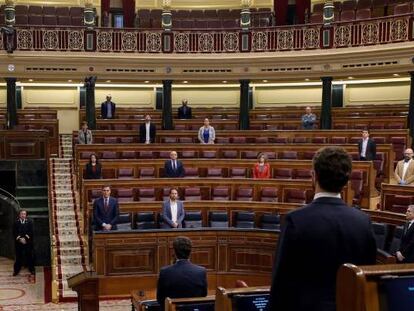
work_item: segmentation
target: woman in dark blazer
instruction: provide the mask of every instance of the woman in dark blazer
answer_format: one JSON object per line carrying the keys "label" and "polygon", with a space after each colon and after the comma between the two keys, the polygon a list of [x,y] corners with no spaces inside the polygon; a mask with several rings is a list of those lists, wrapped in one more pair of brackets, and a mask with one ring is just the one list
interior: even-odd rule
{"label": "woman in dark blazer", "polygon": [[102,177],[101,170],[102,172],[101,165],[99,162],[95,154],[91,154],[89,163],[86,164],[86,170],[85,179],[101,179]]}

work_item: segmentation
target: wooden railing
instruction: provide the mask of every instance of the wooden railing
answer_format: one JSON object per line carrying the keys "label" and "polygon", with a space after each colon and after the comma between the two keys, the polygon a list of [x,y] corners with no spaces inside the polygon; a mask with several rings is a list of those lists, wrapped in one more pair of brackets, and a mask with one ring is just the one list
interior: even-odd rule
{"label": "wooden railing", "polygon": [[[17,51],[74,51],[132,53],[228,53],[251,52],[270,52],[363,46],[412,41],[413,37],[410,27],[413,17],[410,13],[396,16],[389,16],[373,19],[334,23],[328,26],[321,24],[313,24],[253,29],[249,31],[243,31],[239,29],[202,29],[165,31],[153,29],[128,29],[96,28],[92,30],[81,27],[52,27],[20,26],[16,27],[15,42]],[[0,46],[4,45],[4,38],[0,37]],[[333,40],[324,40],[325,36]]]}

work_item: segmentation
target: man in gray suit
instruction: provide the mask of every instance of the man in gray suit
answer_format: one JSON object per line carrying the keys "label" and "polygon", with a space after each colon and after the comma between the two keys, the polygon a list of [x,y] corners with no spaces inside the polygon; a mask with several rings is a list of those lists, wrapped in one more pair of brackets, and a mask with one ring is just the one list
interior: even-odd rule
{"label": "man in gray suit", "polygon": [[182,201],[178,200],[178,192],[176,188],[170,188],[169,199],[163,202],[163,209],[162,213],[163,217],[163,221],[162,228],[183,228],[183,222],[185,214],[183,203]]}

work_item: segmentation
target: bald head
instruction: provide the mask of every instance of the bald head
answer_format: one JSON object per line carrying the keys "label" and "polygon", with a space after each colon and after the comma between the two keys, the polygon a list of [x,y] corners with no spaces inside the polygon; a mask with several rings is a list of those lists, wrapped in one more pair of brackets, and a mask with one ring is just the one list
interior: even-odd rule
{"label": "bald head", "polygon": [[404,160],[408,161],[413,158],[413,149],[409,148],[407,148],[404,152]]}

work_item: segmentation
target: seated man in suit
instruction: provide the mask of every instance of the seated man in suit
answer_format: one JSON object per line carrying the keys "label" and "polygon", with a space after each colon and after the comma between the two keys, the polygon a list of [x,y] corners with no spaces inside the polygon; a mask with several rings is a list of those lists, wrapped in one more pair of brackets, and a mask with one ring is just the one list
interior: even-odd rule
{"label": "seated man in suit", "polygon": [[177,160],[177,152],[175,151],[171,151],[170,156],[170,160],[165,161],[164,170],[165,176],[170,178],[183,177],[184,175],[184,169],[183,165],[181,161]]}
{"label": "seated man in suit", "polygon": [[105,184],[102,188],[102,197],[95,199],[93,205],[93,222],[95,226],[95,230],[101,230],[108,231],[117,229],[117,223],[119,214],[119,210],[118,201],[114,198],[110,196],[111,192],[111,187]]}
{"label": "seated man in suit", "polygon": [[178,200],[178,192],[176,188],[170,188],[169,199],[163,202],[163,210],[162,208],[163,221],[162,228],[182,228],[185,214],[183,203],[182,201]]}
{"label": "seated man in suit", "polygon": [[104,119],[114,119],[115,117],[115,111],[116,105],[115,103],[111,101],[111,95],[107,95],[106,100],[105,102],[102,102],[101,107],[101,118]]}
{"label": "seated man in suit", "polygon": [[404,263],[414,263],[414,205],[409,205],[406,212],[406,218],[407,222],[404,226],[403,236],[402,236],[399,250],[396,252],[397,262]]}
{"label": "seated man in suit", "polygon": [[156,129],[155,124],[151,123],[151,119],[150,115],[146,115],[145,118],[145,123],[140,125],[139,130],[139,135],[140,143],[150,144],[151,143],[155,143]]}
{"label": "seated man in suit", "polygon": [[19,273],[23,265],[27,266],[31,274],[34,275],[35,271],[33,251],[33,224],[32,220],[27,218],[27,210],[19,210],[19,218],[15,222],[13,228],[13,235],[15,243],[15,259],[13,276],[17,276]]}
{"label": "seated man in suit", "polygon": [[192,112],[191,107],[188,106],[188,101],[187,99],[183,99],[182,102],[182,106],[178,108],[178,118],[181,119],[191,119],[192,117]]}
{"label": "seated man in suit", "polygon": [[369,136],[369,131],[365,128],[362,132],[362,138],[358,143],[359,157],[361,161],[371,161],[376,159],[376,144]]}
{"label": "seated man in suit", "polygon": [[206,297],[208,291],[206,269],[203,267],[192,264],[189,259],[191,253],[192,245],[191,240],[186,237],[178,237],[173,241],[173,246],[176,259],[175,264],[161,268],[159,275],[157,287],[157,300],[161,307],[161,310],[164,310],[165,302],[165,297],[177,298]]}
{"label": "seated man in suit", "polygon": [[376,261],[376,242],[374,237],[370,220],[368,215],[356,209],[350,208],[341,198],[341,191],[348,181],[352,170],[352,160],[343,148],[335,147],[326,147],[319,150],[313,160],[313,180],[315,192],[314,201],[302,208],[298,209],[286,214],[276,253],[270,297],[268,310],[299,311],[336,311],[336,279],[337,271],[343,263],[351,263],[357,265],[373,265]]}
{"label": "seated man in suit", "polygon": [[92,131],[88,129],[88,124],[85,120],[83,123],[82,121],[82,126],[78,133],[78,143],[81,144],[92,144],[93,142]]}
{"label": "seated man in suit", "polygon": [[394,174],[394,176],[398,184],[403,185],[414,185],[414,168],[413,151],[410,147],[404,151],[404,159],[399,161],[397,164]]}

